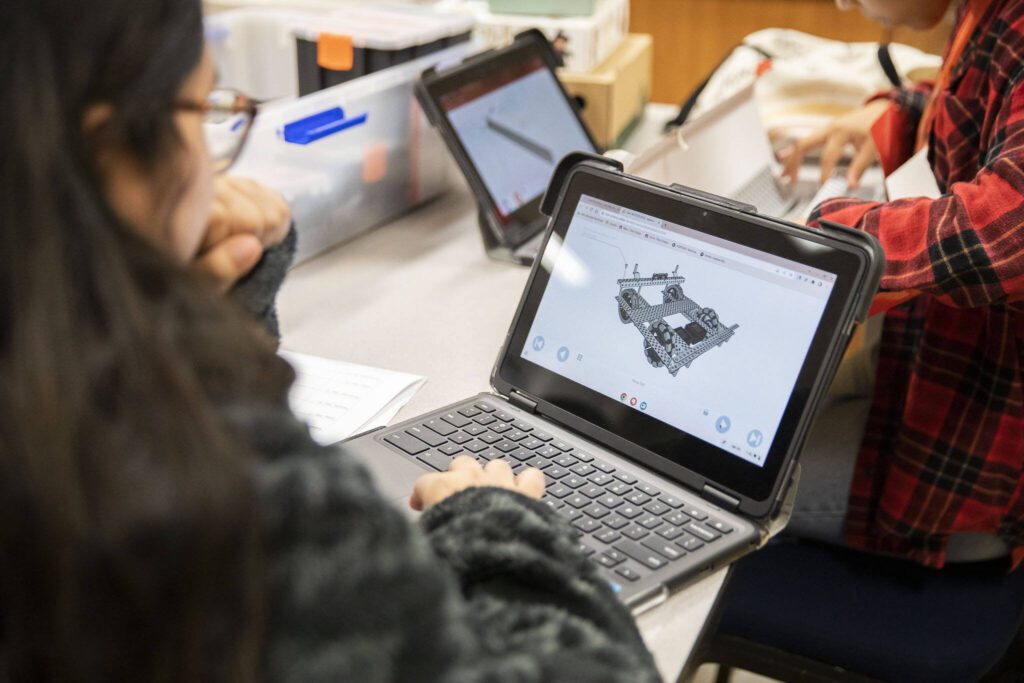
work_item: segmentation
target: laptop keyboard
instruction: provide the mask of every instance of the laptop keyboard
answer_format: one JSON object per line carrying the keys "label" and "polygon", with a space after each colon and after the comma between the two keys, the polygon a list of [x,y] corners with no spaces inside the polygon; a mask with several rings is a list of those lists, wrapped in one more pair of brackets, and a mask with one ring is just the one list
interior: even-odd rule
{"label": "laptop keyboard", "polygon": [[417,424],[386,432],[381,439],[394,450],[434,470],[445,471],[453,457],[470,454],[483,464],[494,459],[506,459],[515,473],[531,465],[545,472],[546,488],[542,501],[570,521],[578,532],[581,551],[605,569],[613,582],[630,583],[685,556],[696,552],[734,530],[729,524],[596,457],[576,445],[556,437],[489,402],[480,401],[425,418]]}
{"label": "laptop keyboard", "polygon": [[755,206],[759,213],[771,216],[780,217],[785,215],[796,203],[796,198],[791,196],[787,197],[783,194],[771,169],[766,167],[757,174],[742,188],[734,196],[735,200]]}

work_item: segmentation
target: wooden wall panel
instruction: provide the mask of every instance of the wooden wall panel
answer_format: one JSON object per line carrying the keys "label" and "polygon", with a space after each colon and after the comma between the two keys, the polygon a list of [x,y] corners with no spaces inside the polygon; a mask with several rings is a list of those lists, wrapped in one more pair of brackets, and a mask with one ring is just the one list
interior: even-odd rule
{"label": "wooden wall panel", "polygon": [[713,69],[727,51],[749,33],[768,27],[791,28],[833,39],[852,41],[879,41],[888,37],[938,53],[949,30],[945,25],[923,34],[899,28],[890,35],[878,24],[868,20],[856,12],[839,11],[832,0],[631,0],[631,31],[653,34],[655,41],[653,99],[659,102],[678,102]]}

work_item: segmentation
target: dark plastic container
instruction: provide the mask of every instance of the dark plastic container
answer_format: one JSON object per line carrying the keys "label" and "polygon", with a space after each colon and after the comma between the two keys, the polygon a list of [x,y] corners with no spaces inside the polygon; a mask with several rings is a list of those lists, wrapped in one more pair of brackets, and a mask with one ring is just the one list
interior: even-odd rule
{"label": "dark plastic container", "polygon": [[463,14],[438,12],[427,8],[404,5],[375,5],[350,7],[318,17],[315,23],[295,27],[299,95],[305,95],[437,52],[453,45],[470,40],[475,19]]}

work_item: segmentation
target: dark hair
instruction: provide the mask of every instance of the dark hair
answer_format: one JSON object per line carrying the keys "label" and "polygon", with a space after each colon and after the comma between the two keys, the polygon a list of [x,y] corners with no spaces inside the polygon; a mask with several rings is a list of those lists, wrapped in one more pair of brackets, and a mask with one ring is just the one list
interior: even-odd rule
{"label": "dark hair", "polygon": [[[203,45],[200,0],[2,0],[0,14],[0,680],[81,681],[241,680],[255,678],[261,630],[262,574],[250,455],[222,416],[226,406],[264,402],[281,410],[292,375],[266,339],[205,282],[187,273],[120,223],[107,202],[95,157],[97,145],[116,145],[134,155],[147,172],[166,177],[179,144],[171,108],[181,84],[199,63]],[[111,104],[114,116],[98,130],[86,135],[82,125],[87,106]]]}

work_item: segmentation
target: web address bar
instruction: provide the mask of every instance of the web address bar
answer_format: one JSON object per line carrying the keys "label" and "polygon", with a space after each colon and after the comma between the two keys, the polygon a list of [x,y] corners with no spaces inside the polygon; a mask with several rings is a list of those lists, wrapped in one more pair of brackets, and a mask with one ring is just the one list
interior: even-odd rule
{"label": "web address bar", "polygon": [[599,207],[592,207],[594,214],[599,217],[629,227],[643,231],[659,231],[659,237],[666,237],[666,233],[679,242],[698,242],[687,245],[712,254],[720,258],[727,259],[733,262],[791,279],[796,279],[797,274],[790,269],[763,261],[734,251],[708,244],[704,241],[667,228],[667,223],[659,219],[652,218],[648,221],[625,214],[613,212]]}

